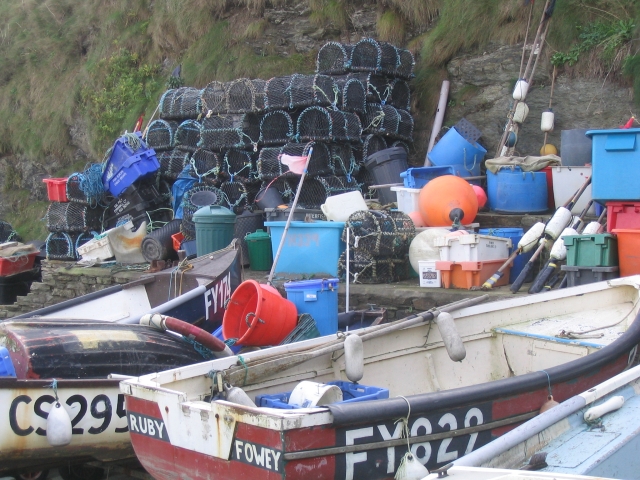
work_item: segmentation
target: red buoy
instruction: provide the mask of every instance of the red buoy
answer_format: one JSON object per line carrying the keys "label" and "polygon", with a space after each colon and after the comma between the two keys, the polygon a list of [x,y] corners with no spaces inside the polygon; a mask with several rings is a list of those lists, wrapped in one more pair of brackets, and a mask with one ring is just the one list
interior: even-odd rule
{"label": "red buoy", "polygon": [[452,175],[445,175],[429,181],[421,190],[419,196],[419,208],[425,223],[429,226],[451,226],[456,220],[463,224],[469,224],[473,222],[478,211],[478,199],[474,190],[468,182],[460,177]]}

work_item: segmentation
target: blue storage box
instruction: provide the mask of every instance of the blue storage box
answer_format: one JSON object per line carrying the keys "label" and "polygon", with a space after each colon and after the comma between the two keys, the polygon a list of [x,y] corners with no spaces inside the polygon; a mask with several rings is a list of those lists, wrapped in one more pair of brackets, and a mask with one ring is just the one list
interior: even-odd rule
{"label": "blue storage box", "polygon": [[436,166],[426,167],[410,168],[400,174],[400,177],[403,178],[404,186],[408,188],[420,188],[426,185],[431,180],[437,177],[445,175],[456,175],[456,171],[454,167],[450,165],[446,166]]}
{"label": "blue storage box", "polygon": [[[345,222],[321,221],[309,222],[297,221],[291,221],[274,273],[281,272],[332,277],[337,277],[338,271],[338,261],[341,254],[345,249],[345,245],[341,238]],[[270,229],[273,257],[275,262],[277,250],[284,233],[285,221],[264,222],[264,226]]]}
{"label": "blue storage box", "polygon": [[627,201],[640,201],[640,190],[637,184],[637,180],[640,176],[640,128],[633,129],[593,130],[587,131],[585,135],[592,138],[592,180],[591,191],[593,200],[601,202],[622,200]]}
{"label": "blue storage box", "polygon": [[548,210],[547,181],[546,173],[542,171],[524,171],[518,166],[512,167],[503,167],[495,174],[487,170],[487,189],[488,205],[491,211],[502,213],[540,213]]}
{"label": "blue storage box", "polygon": [[[509,254],[513,253],[514,249],[517,249],[518,243],[524,234],[524,230],[521,228],[487,228],[485,229],[479,229],[478,233],[480,234],[506,238],[510,238],[512,242],[512,246],[509,250]],[[514,259],[510,270],[509,281],[510,284],[516,280],[522,270],[533,254],[535,249],[519,255]],[[533,268],[529,273],[525,282],[529,282],[533,280]]]}
{"label": "blue storage box", "polygon": [[130,139],[126,136],[121,137],[114,143],[109,160],[107,162],[102,175],[103,187],[113,195],[117,197],[128,187],[138,179],[143,178],[156,172],[160,167],[154,150],[146,146],[141,137],[141,133],[136,131],[135,135],[139,141],[139,145],[132,145]]}
{"label": "blue storage box", "polygon": [[[328,385],[337,385],[343,391],[343,401],[338,403],[348,403],[359,402],[389,398],[389,390],[384,388],[369,386],[343,381],[333,381],[325,383]],[[296,409],[301,407],[294,405],[287,404],[291,392],[284,392],[286,393],[256,395],[256,405],[260,407],[266,407],[284,409]]]}
{"label": "blue storage box", "polygon": [[298,314],[307,313],[314,319],[321,336],[335,334],[338,329],[338,278],[326,279],[308,280],[284,283],[287,299],[293,302],[296,306]]}

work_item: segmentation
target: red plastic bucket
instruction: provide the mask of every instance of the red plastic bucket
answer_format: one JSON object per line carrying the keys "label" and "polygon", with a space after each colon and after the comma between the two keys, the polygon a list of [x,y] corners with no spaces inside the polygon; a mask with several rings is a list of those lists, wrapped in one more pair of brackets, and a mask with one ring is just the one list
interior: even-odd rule
{"label": "red plastic bucket", "polygon": [[278,345],[295,327],[297,323],[297,309],[294,303],[284,298],[271,287],[260,284],[254,280],[247,280],[240,284],[231,297],[223,317],[223,335],[225,339],[238,339],[235,344],[245,346],[259,346]]}

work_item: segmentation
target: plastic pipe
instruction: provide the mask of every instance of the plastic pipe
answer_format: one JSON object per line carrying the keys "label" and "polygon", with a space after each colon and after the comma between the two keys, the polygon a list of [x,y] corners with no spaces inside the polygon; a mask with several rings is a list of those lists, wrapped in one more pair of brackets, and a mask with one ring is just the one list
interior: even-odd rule
{"label": "plastic pipe", "polygon": [[[438,105],[435,118],[427,151],[428,154],[433,149],[436,138],[441,129],[446,107],[448,96],[450,83],[448,80],[444,80],[442,84]],[[431,163],[426,155],[424,165],[426,167],[431,166]]]}

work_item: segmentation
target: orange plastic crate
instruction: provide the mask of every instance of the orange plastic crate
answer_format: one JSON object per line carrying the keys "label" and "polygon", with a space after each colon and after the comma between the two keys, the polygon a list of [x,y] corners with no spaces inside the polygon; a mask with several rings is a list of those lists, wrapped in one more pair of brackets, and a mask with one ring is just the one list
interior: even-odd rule
{"label": "orange plastic crate", "polygon": [[12,257],[0,257],[0,276],[7,276],[22,272],[33,268],[37,252],[33,252],[28,254],[11,256]]}
{"label": "orange plastic crate", "polygon": [[47,191],[49,200],[53,202],[69,202],[66,193],[66,186],[68,178],[46,178],[42,180],[47,186]]}
{"label": "orange plastic crate", "polygon": [[621,277],[640,274],[640,229],[613,229],[612,233],[617,234],[618,248],[619,272]]}
{"label": "orange plastic crate", "polygon": [[171,236],[173,244],[173,248],[176,252],[180,249],[181,245],[184,240],[184,236],[181,231],[171,235]]}
{"label": "orange plastic crate", "polygon": [[[479,287],[494,274],[507,259],[503,259],[479,262],[467,261],[469,262],[436,261],[436,267],[441,273],[442,284],[444,288],[451,288],[470,289],[473,287]],[[511,264],[504,271],[502,277],[493,285],[497,287],[505,285],[508,283]]]}

